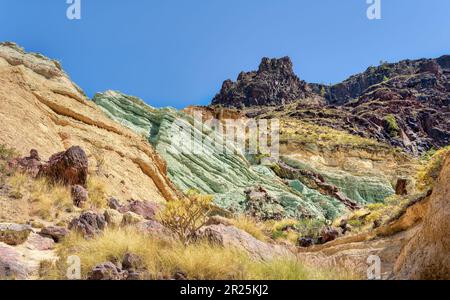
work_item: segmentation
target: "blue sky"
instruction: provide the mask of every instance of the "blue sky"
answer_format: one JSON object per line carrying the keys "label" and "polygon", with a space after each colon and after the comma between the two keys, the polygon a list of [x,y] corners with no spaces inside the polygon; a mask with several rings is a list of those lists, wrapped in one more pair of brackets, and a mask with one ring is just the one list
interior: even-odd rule
{"label": "blue sky", "polygon": [[71,78],[91,96],[96,92],[112,89],[138,96],[153,106],[172,106],[181,108],[191,104],[208,104],[226,78],[235,79],[240,71],[256,69],[262,57],[291,56],[298,76],[309,82],[335,83],[372,65],[377,65],[380,60],[395,61],[407,58],[435,57],[450,53],[450,0],[382,0],[382,20],[368,20],[366,16],[367,5],[366,0],[188,0],[81,0],[81,20],[68,20],[66,16],[67,0],[0,0],[0,41],[15,41],[29,51],[39,52],[61,61]]}

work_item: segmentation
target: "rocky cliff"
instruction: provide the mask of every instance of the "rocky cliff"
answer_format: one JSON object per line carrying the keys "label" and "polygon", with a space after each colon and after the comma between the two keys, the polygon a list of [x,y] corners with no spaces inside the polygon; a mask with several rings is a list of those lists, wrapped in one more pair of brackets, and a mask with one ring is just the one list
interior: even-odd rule
{"label": "rocky cliff", "polygon": [[166,175],[166,164],[150,145],[132,131],[111,120],[93,103],[83,94],[82,90],[75,85],[61,68],[60,64],[39,54],[28,53],[13,43],[0,43],[0,118],[2,122],[0,130],[0,143],[16,149],[23,155],[28,154],[31,149],[36,149],[44,160],[57,152],[62,151],[74,145],[80,146],[85,149],[89,157],[91,172],[98,173],[105,182],[109,195],[125,200],[132,198],[161,202],[176,196],[177,191]]}
{"label": "rocky cliff", "polygon": [[[280,214],[284,217],[300,217],[305,214],[321,218],[327,217],[327,211],[332,210],[336,216],[346,211],[345,206],[336,199],[312,190],[299,191],[287,185],[267,166],[259,165],[253,165],[241,154],[237,153],[233,146],[225,145],[225,149],[215,148],[205,142],[207,149],[202,148],[202,142],[206,140],[216,140],[219,133],[206,127],[199,129],[193,126],[193,117],[183,112],[172,109],[156,109],[149,106],[137,98],[125,95],[118,92],[109,91],[95,95],[93,101],[98,105],[114,120],[134,130],[147,138],[149,142],[168,163],[168,173],[170,178],[181,191],[196,189],[204,193],[214,195],[216,204],[225,209],[232,212],[242,212],[248,205],[250,195],[262,196],[258,193],[254,194],[245,191],[254,188],[263,188],[263,199],[267,191],[269,197],[273,197],[275,201],[270,202],[264,209],[275,214]],[[185,148],[191,143],[198,144],[200,149],[205,150],[200,153],[195,153],[177,145],[174,141],[178,132],[173,128],[174,121],[181,122],[188,131],[193,133],[187,137],[193,138],[192,142],[184,144]]]}
{"label": "rocky cliff", "polygon": [[[300,82],[292,71],[292,65],[289,59],[273,60],[264,59],[258,72],[241,73],[236,83],[226,80],[221,91],[212,101],[212,105],[239,108],[254,116],[271,113],[272,115],[289,116],[312,123],[343,130],[359,136],[373,138],[396,147],[400,147],[416,155],[432,148],[437,148],[450,144],[450,120],[449,116],[450,86],[450,71],[449,66],[450,56],[446,55],[436,59],[407,60],[396,63],[384,63],[377,67],[370,67],[364,72],[353,76],[339,84],[330,86]],[[267,61],[275,61],[270,68],[265,67]]]}

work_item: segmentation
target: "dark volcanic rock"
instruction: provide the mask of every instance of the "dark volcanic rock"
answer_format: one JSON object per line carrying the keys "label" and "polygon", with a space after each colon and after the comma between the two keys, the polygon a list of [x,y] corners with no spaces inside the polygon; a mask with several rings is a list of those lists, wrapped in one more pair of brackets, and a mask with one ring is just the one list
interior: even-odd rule
{"label": "dark volcanic rock", "polygon": [[88,280],[125,280],[128,276],[128,272],[122,270],[117,266],[111,262],[105,262],[94,267],[88,276]]}
{"label": "dark volcanic rock", "polygon": [[87,201],[88,199],[88,194],[87,190],[83,187],[79,185],[75,185],[71,187],[71,194],[73,201],[74,205],[77,207],[82,208]]}
{"label": "dark volcanic rock", "polygon": [[35,178],[38,174],[42,165],[41,159],[39,155],[37,150],[33,149],[30,152],[30,156],[28,157],[18,158],[11,160],[8,164],[11,169],[17,169],[30,175]]}
{"label": "dark volcanic rock", "polygon": [[67,151],[55,154],[50,157],[48,164],[42,166],[38,175],[47,177],[48,178],[55,182],[62,183],[68,185],[79,185],[86,187],[87,183],[88,167],[88,159],[86,154],[83,149],[77,146],[69,148]]}
{"label": "dark volcanic rock", "polygon": [[83,212],[79,217],[72,220],[69,225],[69,229],[77,231],[81,233],[86,237],[91,237],[99,233],[106,228],[107,224],[105,218],[102,214],[98,214],[93,212]]}
{"label": "dark volcanic rock", "polygon": [[[439,148],[450,144],[450,56],[446,55],[436,59],[403,60],[397,63],[383,63],[377,67],[369,67],[365,72],[352,76],[340,83],[331,86],[301,82],[292,72],[292,65],[288,59],[276,60],[265,59],[257,72],[241,73],[237,82],[226,81],[220,93],[213,99],[212,104],[240,108],[252,106],[245,114],[249,117],[256,117],[263,114],[270,118],[268,106],[276,105],[277,118],[283,116],[295,118],[318,125],[346,131],[352,134],[377,140],[395,147],[399,147],[412,154],[417,155],[425,152],[432,148]],[[293,101],[299,104],[294,108],[290,105],[289,110],[283,105]],[[320,103],[320,105],[311,105],[311,103]]]}
{"label": "dark volcanic rock", "polygon": [[216,95],[212,102],[213,105],[217,105],[237,107],[245,107],[257,105],[265,106],[285,104],[293,101],[293,100],[306,98],[311,93],[305,82],[300,80],[293,72],[293,65],[289,57],[285,57],[278,59],[263,58],[258,70],[253,72],[241,72],[236,82],[227,79],[223,84],[220,93]]}

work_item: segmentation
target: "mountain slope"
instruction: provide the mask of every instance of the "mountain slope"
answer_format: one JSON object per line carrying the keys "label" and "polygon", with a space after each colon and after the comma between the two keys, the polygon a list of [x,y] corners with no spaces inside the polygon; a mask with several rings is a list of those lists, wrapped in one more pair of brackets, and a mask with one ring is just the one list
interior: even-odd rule
{"label": "mountain slope", "polygon": [[[302,82],[293,74],[291,61],[286,58],[269,60],[263,59],[259,72],[241,73],[236,82],[225,81],[221,91],[212,101],[212,107],[232,107],[240,109],[251,116],[273,116],[284,117],[288,116],[312,123],[346,131],[353,134],[374,139],[401,148],[410,153],[417,155],[431,149],[445,146],[450,143],[450,56],[443,56],[437,59],[404,60],[398,63],[384,63],[380,66],[368,68],[365,72],[353,76],[341,83],[330,86]],[[271,63],[272,68],[264,68],[267,60]]]}
{"label": "mountain slope", "polygon": [[0,131],[0,144],[5,144],[18,150],[21,155],[27,155],[31,149],[36,149],[44,159],[55,153],[64,150],[74,145],[78,145],[85,149],[89,157],[91,172],[98,173],[105,182],[109,195],[124,200],[132,198],[161,202],[175,197],[178,192],[166,175],[166,164],[148,143],[144,142],[138,135],[107,118],[101,110],[87,98],[79,88],[71,82],[58,63],[38,54],[27,53],[16,45],[11,43],[0,43],[0,117],[2,124]]}

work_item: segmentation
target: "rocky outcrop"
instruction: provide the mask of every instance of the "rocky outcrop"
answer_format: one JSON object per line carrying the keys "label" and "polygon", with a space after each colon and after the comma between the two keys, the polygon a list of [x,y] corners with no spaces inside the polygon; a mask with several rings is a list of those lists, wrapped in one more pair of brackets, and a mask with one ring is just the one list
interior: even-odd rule
{"label": "rocky outcrop", "polygon": [[[415,155],[425,152],[431,148],[443,147],[450,143],[450,121],[449,114],[450,92],[450,69],[448,65],[448,55],[435,59],[406,60],[395,63],[383,63],[377,67],[370,67],[365,72],[352,76],[341,83],[331,86],[302,83],[304,94],[298,93],[298,82],[291,79],[294,75],[289,72],[276,72],[277,76],[267,76],[262,80],[254,79],[259,72],[252,72],[247,76],[241,75],[237,83],[225,81],[221,91],[212,101],[212,106],[234,107],[243,109],[243,113],[253,117],[261,115],[283,117],[289,116],[315,124],[346,131],[355,135],[372,138],[395,147],[399,147]],[[267,81],[276,86],[280,81],[285,83],[278,86],[291,95],[282,94],[278,96],[268,97],[266,89],[253,87],[260,84],[265,87]],[[256,101],[252,94],[263,95],[263,99],[269,98],[269,101]],[[297,100],[292,106],[286,99]]]}
{"label": "rocky outcrop", "polygon": [[[284,217],[301,217],[303,213],[320,218],[325,218],[325,211],[321,205],[329,205],[318,201],[314,202],[284,183],[266,166],[252,166],[236,147],[232,145],[224,145],[224,149],[212,145],[207,141],[214,140],[220,140],[220,134],[206,126],[199,128],[193,126],[193,119],[191,115],[171,109],[156,109],[149,106],[137,98],[112,91],[96,94],[93,101],[98,105],[113,119],[147,138],[148,142],[152,144],[161,156],[167,161],[169,177],[180,190],[185,191],[195,189],[205,194],[210,194],[214,196],[214,202],[220,207],[232,212],[241,213],[245,211],[247,200],[246,189],[257,186],[264,188],[270,196],[277,200],[277,207],[270,205],[264,205],[270,210],[281,212]],[[201,150],[198,154],[190,148],[191,143],[178,144],[175,138],[180,135],[179,127],[173,125],[175,124],[182,125],[188,133],[190,131],[194,134],[188,138],[193,138],[192,143]],[[337,210],[340,214],[346,211],[345,207],[336,201]]]}
{"label": "rocky outcrop", "polygon": [[86,237],[92,237],[98,234],[106,228],[107,224],[104,215],[93,212],[88,211],[83,213],[78,217],[73,219],[69,224],[69,229],[80,233]]}
{"label": "rocky outcrop", "polygon": [[403,248],[396,262],[394,272],[395,278],[400,279],[421,280],[446,279],[450,279],[450,237],[449,233],[450,223],[450,155],[447,155],[440,177],[434,189],[429,201],[429,207],[420,229],[417,233]]}
{"label": "rocky outcrop", "polygon": [[278,245],[269,244],[258,240],[249,234],[233,226],[217,225],[211,225],[201,228],[197,234],[197,239],[204,239],[224,247],[233,247],[247,252],[253,258],[261,260],[269,260],[284,257],[288,257],[292,258],[293,254],[288,249]]}
{"label": "rocky outcrop", "polygon": [[[89,161],[89,172],[98,174],[105,182],[109,195],[124,199],[132,198],[160,202],[177,197],[177,190],[166,176],[166,164],[149,144],[143,141],[139,135],[108,118],[96,105],[91,102],[63,71],[58,63],[40,55],[26,52],[13,43],[0,43],[0,117],[2,124],[0,131],[0,143],[13,147],[22,155],[35,148],[44,157],[49,157],[55,153],[65,151],[74,145],[80,146],[85,152]],[[40,163],[32,154],[33,163]]]}
{"label": "rocky outcrop", "polygon": [[212,102],[213,105],[231,106],[240,108],[258,105],[266,106],[267,105],[281,105],[289,103],[295,100],[302,99],[313,95],[305,82],[300,80],[293,72],[293,65],[289,57],[284,57],[279,59],[275,59],[263,58],[257,71],[240,73],[236,82],[227,79],[223,84],[220,93],[216,95]]}

